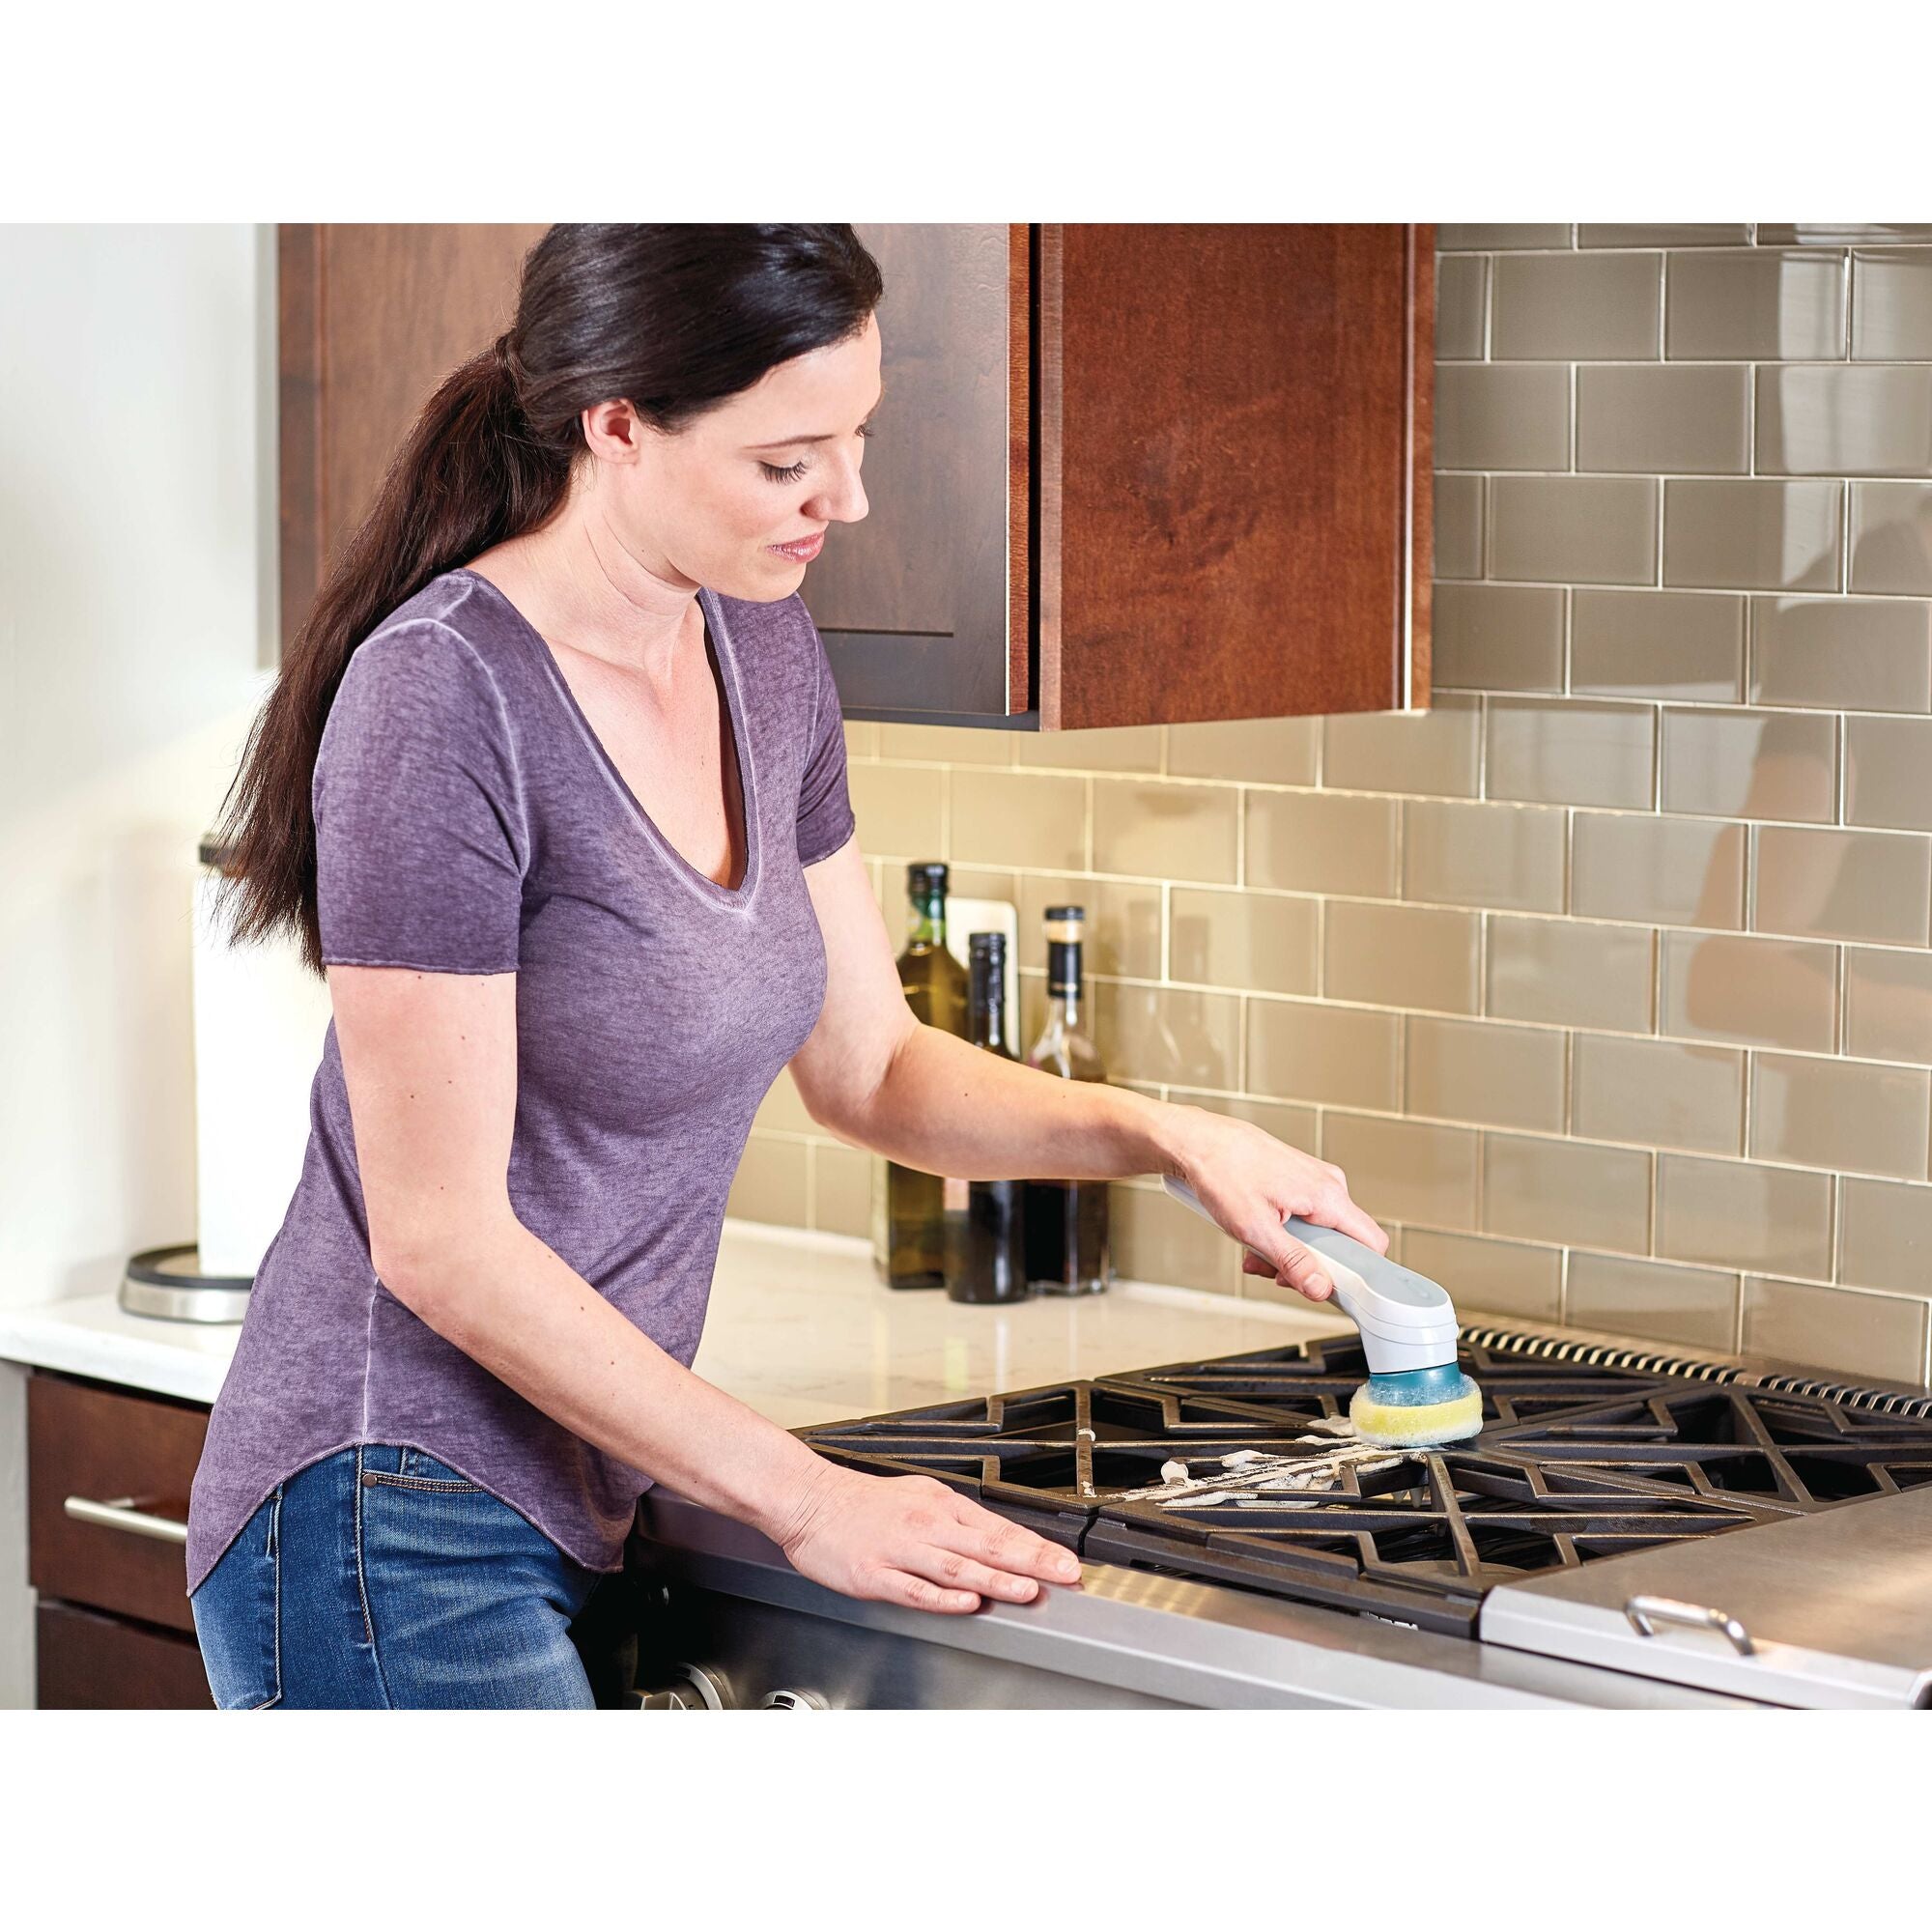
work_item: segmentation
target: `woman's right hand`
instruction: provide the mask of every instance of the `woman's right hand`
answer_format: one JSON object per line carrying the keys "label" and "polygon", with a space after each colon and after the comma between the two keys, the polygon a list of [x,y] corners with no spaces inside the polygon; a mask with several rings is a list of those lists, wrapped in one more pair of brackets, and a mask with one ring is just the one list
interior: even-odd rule
{"label": "woman's right hand", "polygon": [[801,1501],[794,1523],[779,1542],[798,1573],[850,1597],[893,1603],[940,1613],[967,1613],[979,1608],[982,1595],[1016,1604],[1032,1601],[1042,1582],[1078,1583],[1081,1568],[1073,1553],[999,1516],[926,1475],[878,1478],[827,1462]]}

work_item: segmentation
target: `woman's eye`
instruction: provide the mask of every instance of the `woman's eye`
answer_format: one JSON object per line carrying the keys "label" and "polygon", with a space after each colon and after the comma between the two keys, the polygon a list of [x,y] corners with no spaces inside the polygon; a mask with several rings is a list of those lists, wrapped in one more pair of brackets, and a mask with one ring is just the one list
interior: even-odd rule
{"label": "woman's eye", "polygon": [[[759,466],[767,477],[775,483],[785,484],[797,481],[805,474],[809,466],[804,458],[789,468],[779,468],[761,462]],[[856,433],[862,438],[870,438],[874,433],[868,423],[860,425]]]}

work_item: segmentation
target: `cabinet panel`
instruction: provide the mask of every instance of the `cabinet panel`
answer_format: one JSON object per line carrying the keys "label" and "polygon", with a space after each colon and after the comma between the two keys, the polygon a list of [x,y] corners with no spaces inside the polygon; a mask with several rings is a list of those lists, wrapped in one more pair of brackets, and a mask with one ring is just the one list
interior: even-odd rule
{"label": "cabinet panel", "polygon": [[40,1709],[214,1709],[213,1700],[195,1640],[57,1603],[41,1603],[36,1613],[36,1702]]}
{"label": "cabinet panel", "polygon": [[28,1387],[29,1580],[41,1594],[137,1617],[178,1632],[192,1634],[184,1545],[70,1516],[66,1498],[129,1505],[142,1514],[185,1523],[188,1494],[208,1426],[208,1410],[148,1396],[114,1392],[37,1372]]}
{"label": "cabinet panel", "polygon": [[1396,225],[1065,225],[1041,230],[1039,278],[1039,712],[1046,728],[1383,709],[1427,700],[1426,655],[1411,690],[1406,646],[1427,636],[1427,608],[1412,602],[1411,584],[1427,584],[1430,469],[1426,319],[1433,318],[1433,242],[1427,231]]}
{"label": "cabinet panel", "polygon": [[879,264],[886,287],[879,310],[885,392],[864,463],[868,513],[859,524],[836,526],[801,588],[826,644],[848,717],[953,712],[1004,715],[1028,708],[1027,476],[1029,236],[1026,227],[1002,224],[867,224],[856,231]]}

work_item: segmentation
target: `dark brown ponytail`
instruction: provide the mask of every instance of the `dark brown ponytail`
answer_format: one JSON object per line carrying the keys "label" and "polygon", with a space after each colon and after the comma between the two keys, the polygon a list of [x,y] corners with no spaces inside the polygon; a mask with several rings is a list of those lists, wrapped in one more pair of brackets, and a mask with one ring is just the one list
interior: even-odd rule
{"label": "dark brown ponytail", "polygon": [[563,504],[573,465],[584,449],[581,414],[600,402],[626,397],[650,426],[670,435],[792,357],[843,340],[863,329],[883,293],[878,267],[845,224],[562,224],[550,229],[524,263],[516,322],[495,344],[451,374],[434,393],[390,465],[370,513],[332,564],[252,728],[213,838],[225,851],[221,903],[234,941],[259,940],[292,929],[312,971],[322,974],[311,784],[324,726],[352,654],[385,617],[436,577],[504,540],[541,527]]}

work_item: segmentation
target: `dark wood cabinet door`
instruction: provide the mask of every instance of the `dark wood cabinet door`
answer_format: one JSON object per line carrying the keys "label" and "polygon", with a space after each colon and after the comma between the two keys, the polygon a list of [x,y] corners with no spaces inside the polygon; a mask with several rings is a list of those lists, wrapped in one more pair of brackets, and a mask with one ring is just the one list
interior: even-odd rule
{"label": "dark wood cabinet door", "polygon": [[824,639],[847,716],[955,715],[958,722],[1002,720],[1030,706],[1028,597],[1029,232],[1024,225],[877,224],[856,230],[880,266],[886,287],[879,310],[884,395],[864,462],[868,512],[859,523],[835,526],[806,576],[801,594]]}
{"label": "dark wood cabinet door", "polygon": [[545,232],[545,224],[284,224],[278,236],[281,634],[285,648],[306,616],[328,562],[366,513],[387,463],[421,407],[442,379],[510,325],[524,255]]}
{"label": "dark wood cabinet door", "polygon": [[36,1702],[40,1709],[214,1709],[213,1701],[196,1640],[56,1602],[42,1602],[36,1611]]}
{"label": "dark wood cabinet door", "polygon": [[1397,225],[1054,225],[1041,228],[1038,275],[1038,712],[1045,729],[1401,708],[1427,703],[1434,231]]}

